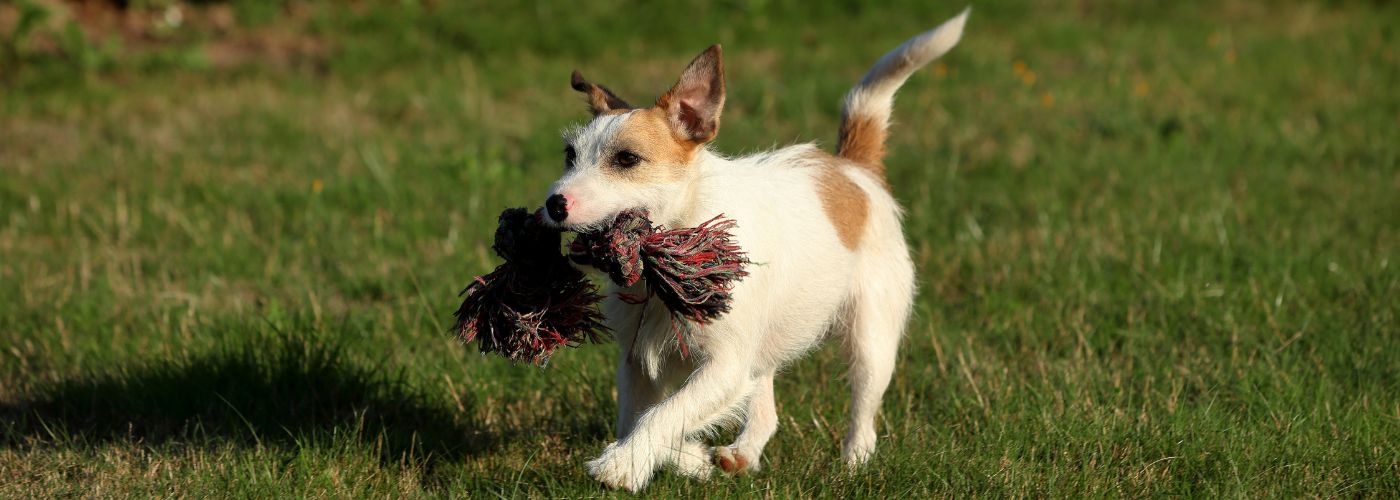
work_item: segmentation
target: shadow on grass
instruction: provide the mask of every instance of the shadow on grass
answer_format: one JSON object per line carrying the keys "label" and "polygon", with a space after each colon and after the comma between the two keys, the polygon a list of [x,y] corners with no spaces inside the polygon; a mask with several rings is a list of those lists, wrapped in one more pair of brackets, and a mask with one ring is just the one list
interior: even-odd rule
{"label": "shadow on grass", "polygon": [[263,342],[250,342],[238,348],[218,350],[211,354],[122,368],[36,388],[19,402],[0,402],[0,447],[78,446],[111,442],[140,442],[145,444],[230,442],[250,446],[298,447],[310,443],[343,443],[345,439],[376,450],[384,461],[458,459],[492,450],[501,439],[472,421],[474,403],[464,400],[460,410],[455,405],[437,405],[398,377],[362,367],[348,360],[340,347],[320,340],[260,336]]}

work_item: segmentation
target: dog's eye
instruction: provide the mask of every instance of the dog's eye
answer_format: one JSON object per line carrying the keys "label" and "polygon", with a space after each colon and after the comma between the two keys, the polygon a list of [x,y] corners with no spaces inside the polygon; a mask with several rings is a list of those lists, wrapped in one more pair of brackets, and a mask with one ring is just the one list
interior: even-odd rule
{"label": "dog's eye", "polygon": [[577,156],[576,151],[573,146],[569,145],[564,150],[564,157],[565,169],[569,169],[573,167],[576,161]]}
{"label": "dog's eye", "polygon": [[614,158],[614,162],[618,167],[625,168],[629,168],[634,167],[641,162],[641,158],[634,153],[624,150],[615,154]]}

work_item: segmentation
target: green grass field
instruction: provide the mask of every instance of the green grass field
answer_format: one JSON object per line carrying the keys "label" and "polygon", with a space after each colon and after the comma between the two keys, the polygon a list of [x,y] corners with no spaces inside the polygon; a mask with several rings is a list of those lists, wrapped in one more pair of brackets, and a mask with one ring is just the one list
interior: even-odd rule
{"label": "green grass field", "polygon": [[[834,142],[841,96],[882,52],[960,11],[964,4],[903,1],[874,6],[757,0],[655,6],[609,1],[518,6],[362,2],[340,11],[324,3],[183,5],[184,23],[151,24],[146,39],[73,27],[56,14],[5,53],[0,72],[0,496],[591,496],[607,494],[582,469],[611,439],[613,345],[564,350],[545,370],[480,356],[447,333],[460,288],[496,264],[489,240],[500,208],[537,204],[562,165],[557,131],[588,116],[566,79],[573,68],[641,103],[667,89],[689,58],[712,42],[725,44],[729,97],[717,149],[734,154],[800,141]],[[776,388],[781,424],[757,475],[697,483],[662,472],[646,492],[664,496],[779,497],[1076,496],[1391,497],[1400,496],[1400,6],[1389,2],[1015,2],[976,4],[961,46],[909,82],[896,105],[889,168],[919,269],[920,293],[880,423],[881,449],[864,471],[846,475],[838,464],[847,392],[834,345],[781,373]],[[0,38],[15,40],[15,12],[27,1],[0,7]]]}

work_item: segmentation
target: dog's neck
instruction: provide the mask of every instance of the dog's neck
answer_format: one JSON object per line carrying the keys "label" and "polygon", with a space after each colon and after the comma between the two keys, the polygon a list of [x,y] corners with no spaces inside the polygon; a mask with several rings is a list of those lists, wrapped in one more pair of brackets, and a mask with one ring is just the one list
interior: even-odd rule
{"label": "dog's neck", "polygon": [[709,219],[717,214],[709,214],[699,213],[703,208],[701,192],[706,182],[711,182],[709,178],[716,171],[722,168],[728,160],[710,151],[708,147],[702,146],[696,154],[691,166],[692,170],[690,179],[686,183],[675,202],[670,204],[666,212],[652,222],[674,228],[683,227],[689,227]]}

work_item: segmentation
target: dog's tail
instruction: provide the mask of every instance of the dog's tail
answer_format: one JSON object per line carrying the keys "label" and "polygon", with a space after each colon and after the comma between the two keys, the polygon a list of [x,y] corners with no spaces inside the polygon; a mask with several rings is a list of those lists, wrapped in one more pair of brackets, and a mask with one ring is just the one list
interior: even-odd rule
{"label": "dog's tail", "polygon": [[848,93],[845,99],[838,143],[838,155],[851,160],[871,170],[883,179],[885,147],[888,126],[895,93],[915,71],[944,54],[958,43],[971,7],[934,29],[914,37],[885,55],[868,71],[859,84]]}

